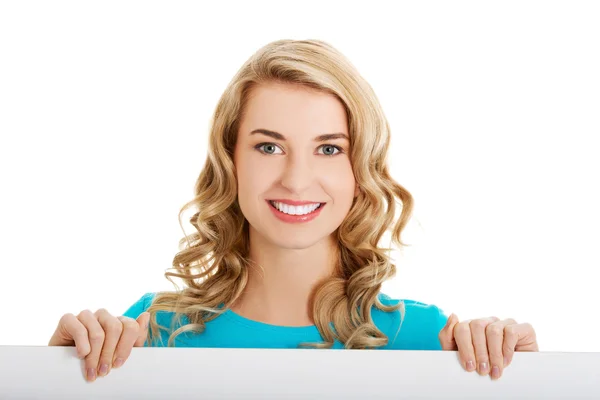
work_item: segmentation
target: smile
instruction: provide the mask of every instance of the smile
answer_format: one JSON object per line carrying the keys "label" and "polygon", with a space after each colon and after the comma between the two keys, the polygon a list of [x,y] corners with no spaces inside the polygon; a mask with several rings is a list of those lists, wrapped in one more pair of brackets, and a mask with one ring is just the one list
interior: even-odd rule
{"label": "smile", "polygon": [[320,214],[326,203],[308,203],[300,205],[292,205],[277,201],[268,200],[269,207],[277,218],[284,222],[291,223],[307,222],[313,220]]}

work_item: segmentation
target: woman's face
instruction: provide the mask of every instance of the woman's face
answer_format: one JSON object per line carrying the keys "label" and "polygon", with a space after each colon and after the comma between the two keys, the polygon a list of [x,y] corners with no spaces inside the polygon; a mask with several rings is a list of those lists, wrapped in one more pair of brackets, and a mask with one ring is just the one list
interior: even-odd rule
{"label": "woman's face", "polygon": [[[252,91],[238,133],[234,156],[238,182],[238,198],[241,209],[253,232],[279,247],[293,249],[307,248],[331,235],[339,226],[346,216],[357,193],[355,181],[349,157],[349,135],[345,110],[341,102],[332,95],[307,89],[299,86],[272,83],[255,87]],[[303,207],[293,207],[292,202],[307,202]],[[328,138],[320,136],[333,135]]]}

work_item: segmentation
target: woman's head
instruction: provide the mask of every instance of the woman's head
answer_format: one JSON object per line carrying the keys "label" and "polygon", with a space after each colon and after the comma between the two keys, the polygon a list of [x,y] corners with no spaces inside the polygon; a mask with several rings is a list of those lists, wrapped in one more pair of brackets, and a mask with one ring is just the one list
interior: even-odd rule
{"label": "woman's head", "polygon": [[[372,305],[388,311],[377,299],[381,284],[395,274],[395,266],[379,245],[382,235],[392,226],[392,240],[401,245],[400,234],[408,220],[412,207],[412,196],[389,176],[386,160],[390,136],[388,123],[373,90],[346,58],[329,44],[318,40],[279,40],[266,45],[247,60],[229,84],[217,105],[212,121],[207,161],[195,185],[196,197],[182,208],[182,212],[193,205],[197,210],[190,221],[198,231],[181,240],[184,247],[174,258],[173,265],[177,272],[165,275],[182,278],[188,289],[175,297],[163,296],[165,306],[177,300],[177,309],[187,314],[191,321],[200,324],[216,316],[212,312],[222,304],[227,307],[239,297],[248,280],[249,228],[286,248],[302,248],[326,237],[334,239],[340,254],[337,269],[340,273],[315,288],[312,304],[313,319],[328,344],[336,337],[350,347],[370,347],[385,344],[387,338],[373,326],[370,314]],[[272,217],[267,200],[280,199],[307,200],[326,203],[320,216],[309,223],[284,228],[289,237],[276,229],[285,227]],[[336,133],[347,135],[347,140],[338,138],[316,143],[315,136]],[[286,139],[269,137],[263,133],[252,133],[256,128],[280,133]],[[394,224],[397,198],[402,204],[401,214]],[[158,295],[155,305],[160,310],[161,299]],[[336,332],[328,327],[333,320]],[[333,146],[343,149],[341,155]]]}
{"label": "woman's head", "polygon": [[[371,87],[345,57],[326,42],[315,40],[279,40],[266,45],[249,58],[233,78],[217,105],[214,116],[209,148],[209,159],[196,187],[197,195],[203,197],[201,191],[216,182],[213,191],[222,191],[223,195],[215,193],[217,200],[226,199],[228,209],[241,207],[238,217],[258,215],[259,202],[256,196],[262,196],[261,200],[280,197],[304,200],[325,200],[319,197],[327,196],[327,188],[318,186],[331,178],[344,177],[343,183],[336,183],[338,187],[352,187],[350,201],[354,207],[342,206],[335,211],[347,208],[346,217],[339,221],[344,234],[338,238],[349,246],[356,246],[365,241],[374,246],[393,222],[396,208],[394,197],[401,199],[404,211],[399,220],[402,228],[407,221],[412,205],[410,194],[390,178],[387,168],[387,153],[390,140],[389,126],[382,109]],[[260,134],[249,135],[252,130],[261,128],[278,132],[291,139],[285,145],[296,151],[283,159],[275,154],[263,155],[257,150],[250,152],[247,145],[256,142],[284,143]],[[324,133],[346,133],[349,141],[336,140],[334,144],[344,144],[346,153],[342,155],[308,157],[315,154],[314,137]],[[236,171],[236,156],[245,162],[254,161],[256,166],[274,167],[266,171],[250,171],[250,167],[244,164]],[[249,173],[264,189],[263,193],[257,188],[248,188],[253,183]],[[279,154],[280,148],[267,146],[268,151]],[[325,164],[336,169],[316,171]],[[245,193],[255,195],[255,199],[246,199]],[[342,195],[339,201],[348,201],[348,195]],[[260,180],[261,172],[271,178]],[[400,228],[394,238],[400,242]],[[330,211],[326,205],[322,212]]]}

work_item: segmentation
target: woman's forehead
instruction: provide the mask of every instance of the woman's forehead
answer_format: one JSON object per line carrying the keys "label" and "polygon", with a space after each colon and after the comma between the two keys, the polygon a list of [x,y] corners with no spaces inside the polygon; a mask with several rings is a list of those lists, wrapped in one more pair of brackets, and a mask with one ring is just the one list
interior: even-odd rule
{"label": "woman's forehead", "polygon": [[331,133],[348,133],[346,113],[342,104],[333,96],[320,92],[309,92],[304,90],[275,87],[257,88],[257,92],[252,95],[246,104],[240,130],[246,135],[250,135],[253,130],[262,129],[277,132],[286,137],[293,137],[312,138],[320,134]]}

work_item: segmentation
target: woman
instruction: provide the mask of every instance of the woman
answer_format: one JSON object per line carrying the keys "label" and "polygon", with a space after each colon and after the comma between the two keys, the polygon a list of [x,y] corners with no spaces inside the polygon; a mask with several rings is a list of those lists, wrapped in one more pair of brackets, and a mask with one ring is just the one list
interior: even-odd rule
{"label": "woman", "polygon": [[[448,317],[437,307],[412,300],[392,299],[380,292],[382,283],[395,275],[396,267],[378,244],[385,231],[391,228],[395,244],[403,245],[399,237],[410,216],[413,205],[412,195],[390,176],[386,164],[390,135],[388,123],[373,91],[348,60],[326,42],[315,40],[278,40],[262,48],[245,63],[227,87],[215,110],[211,129],[208,158],[195,186],[196,197],[182,208],[182,212],[193,205],[197,211],[190,221],[197,231],[181,241],[182,248],[173,260],[174,271],[164,275],[182,279],[185,287],[174,292],[146,293],[120,317],[114,317],[104,310],[64,315],[49,345],[77,345],[80,356],[85,357],[90,380],[125,362],[133,346],[239,347],[458,350],[463,368],[497,379],[516,351],[538,351],[532,326],[495,318],[459,322],[455,314]],[[397,207],[401,208],[399,219],[395,219]]]}

